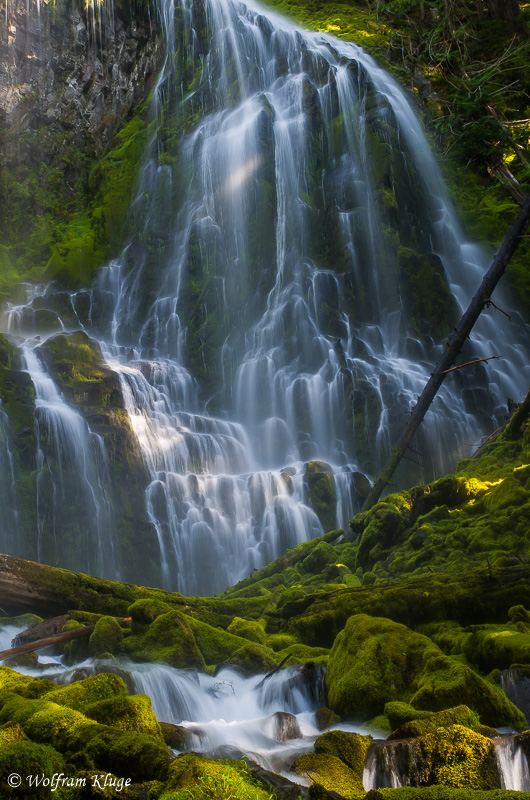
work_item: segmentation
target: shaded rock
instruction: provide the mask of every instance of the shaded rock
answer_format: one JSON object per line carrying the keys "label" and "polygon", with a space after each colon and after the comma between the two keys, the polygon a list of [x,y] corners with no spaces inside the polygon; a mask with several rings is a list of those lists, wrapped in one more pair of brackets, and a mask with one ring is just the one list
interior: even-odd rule
{"label": "shaded rock", "polygon": [[287,741],[293,739],[301,738],[302,735],[298,721],[294,715],[287,712],[278,711],[272,715],[273,727],[273,738],[279,741]]}

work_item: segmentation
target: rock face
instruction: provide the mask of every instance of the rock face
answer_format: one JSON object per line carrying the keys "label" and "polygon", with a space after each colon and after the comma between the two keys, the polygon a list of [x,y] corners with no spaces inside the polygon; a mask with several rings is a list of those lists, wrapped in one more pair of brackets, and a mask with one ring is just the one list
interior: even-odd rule
{"label": "rock face", "polygon": [[[22,0],[7,0],[7,10],[4,1],[0,26],[0,111],[3,123],[15,129],[18,135],[38,128],[41,132],[43,152],[55,133],[61,131],[65,140],[82,146],[91,139],[96,148],[102,150],[107,144],[116,124],[145,94],[159,65],[161,53],[156,20],[150,17],[147,4],[75,2],[28,4]],[[31,156],[26,139],[15,149],[13,139],[8,142],[4,157],[8,163],[25,163]]]}
{"label": "rock face", "polygon": [[[91,235],[94,224],[87,212],[97,192],[98,175],[94,175],[94,165],[112,146],[116,132],[149,92],[161,62],[163,50],[156,13],[150,14],[148,4],[104,3],[59,0],[53,3],[18,0],[3,0],[0,4],[0,201],[4,210],[0,227],[2,238],[0,293],[10,291],[20,279],[42,277],[43,269],[54,256],[53,275],[86,280],[105,252],[110,233],[108,221],[104,220],[98,236]],[[73,261],[89,262],[83,274],[79,275],[79,264],[69,263],[69,274],[64,274],[65,243],[74,239],[75,243]]]}

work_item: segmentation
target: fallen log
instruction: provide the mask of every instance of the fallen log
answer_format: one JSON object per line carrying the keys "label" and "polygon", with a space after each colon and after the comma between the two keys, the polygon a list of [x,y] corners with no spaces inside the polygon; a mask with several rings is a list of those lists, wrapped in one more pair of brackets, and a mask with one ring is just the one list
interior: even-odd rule
{"label": "fallen log", "polygon": [[484,307],[490,300],[492,294],[514,252],[530,221],[530,196],[525,202],[503,243],[459,323],[446,345],[444,351],[428,381],[411,414],[410,420],[400,441],[393,451],[390,460],[374,484],[363,506],[362,511],[369,510],[379,499],[404,455],[447,374]]}
{"label": "fallen log", "polygon": [[16,647],[36,641],[61,632],[64,626],[71,618],[69,614],[65,614],[42,622],[27,629],[18,634],[11,644]]}
{"label": "fallen log", "polygon": [[0,554],[0,604],[10,613],[32,612],[42,617],[51,617],[64,614],[73,609],[125,618],[129,606],[138,599],[149,598],[157,599],[180,608],[187,602],[180,593],[145,587],[93,577],[3,554]]}
{"label": "fallen log", "polygon": [[[17,646],[0,652],[0,661],[10,657],[19,655],[37,650],[51,645],[68,643],[70,641],[90,636],[96,626],[93,625],[76,628],[52,635],[45,638]],[[131,617],[127,618],[117,619],[118,624],[123,627],[128,627],[131,622]]]}

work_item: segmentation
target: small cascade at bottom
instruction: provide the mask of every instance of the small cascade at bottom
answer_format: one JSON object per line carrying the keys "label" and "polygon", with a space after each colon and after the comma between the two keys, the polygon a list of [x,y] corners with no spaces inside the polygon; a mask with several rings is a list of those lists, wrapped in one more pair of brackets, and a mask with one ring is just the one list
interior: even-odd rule
{"label": "small cascade at bottom", "polygon": [[496,756],[501,778],[501,788],[514,791],[522,791],[526,792],[530,791],[530,771],[527,757],[521,744],[516,737],[507,737],[505,738],[496,740]]}
{"label": "small cascade at bottom", "polygon": [[369,748],[364,767],[362,780],[365,790],[387,788],[396,788],[407,785],[417,785],[406,773],[406,769],[408,747],[406,742],[392,743],[388,744],[384,743],[376,743]]}

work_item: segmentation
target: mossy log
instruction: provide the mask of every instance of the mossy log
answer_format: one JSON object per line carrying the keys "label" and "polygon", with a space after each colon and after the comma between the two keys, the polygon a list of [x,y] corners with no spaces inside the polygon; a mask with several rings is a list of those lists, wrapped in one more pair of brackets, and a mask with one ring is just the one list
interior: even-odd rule
{"label": "mossy log", "polygon": [[530,222],[530,197],[523,206],[470,303],[454,332],[446,344],[444,351],[412,411],[409,423],[398,445],[394,449],[388,464],[383,470],[375,483],[363,506],[363,512],[369,509],[376,503],[388,484],[394,472],[404,455],[454,361],[495,289]]}
{"label": "mossy log", "polygon": [[144,598],[159,599],[173,606],[186,604],[183,596],[179,593],[147,588],[72,572],[62,569],[0,553],[0,606],[10,612],[32,611],[46,617],[62,614],[74,609],[125,618],[129,606],[137,600]]}

